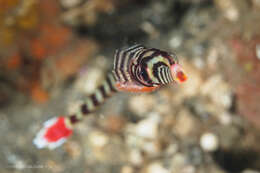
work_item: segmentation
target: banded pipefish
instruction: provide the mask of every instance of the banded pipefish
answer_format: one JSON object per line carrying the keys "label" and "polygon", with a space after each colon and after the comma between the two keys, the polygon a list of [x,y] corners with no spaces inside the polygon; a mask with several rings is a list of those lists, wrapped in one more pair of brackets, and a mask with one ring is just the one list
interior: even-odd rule
{"label": "banded pipefish", "polygon": [[46,148],[53,149],[63,144],[66,140],[73,132],[73,127],[76,123],[81,121],[85,117],[96,110],[98,106],[104,103],[106,99],[113,95],[114,93],[122,91],[127,92],[150,92],[159,88],[160,86],[175,82],[180,83],[184,82],[187,78],[181,66],[176,55],[172,53],[154,48],[147,48],[142,45],[135,45],[121,50],[117,50],[114,57],[113,69],[111,73],[109,73],[103,83],[96,89],[94,93],[85,98],[82,103],[78,108],[75,114],[67,116],[63,116],[55,117],[45,122],[43,127],[36,136],[33,142],[38,148]]}

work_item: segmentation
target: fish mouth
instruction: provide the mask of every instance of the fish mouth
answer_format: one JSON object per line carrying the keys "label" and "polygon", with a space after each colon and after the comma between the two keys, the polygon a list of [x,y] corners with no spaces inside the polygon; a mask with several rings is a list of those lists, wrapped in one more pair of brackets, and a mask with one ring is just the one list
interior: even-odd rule
{"label": "fish mouth", "polygon": [[171,73],[174,81],[178,82],[176,83],[181,83],[185,82],[188,78],[183,69],[179,64],[173,64],[171,67]]}

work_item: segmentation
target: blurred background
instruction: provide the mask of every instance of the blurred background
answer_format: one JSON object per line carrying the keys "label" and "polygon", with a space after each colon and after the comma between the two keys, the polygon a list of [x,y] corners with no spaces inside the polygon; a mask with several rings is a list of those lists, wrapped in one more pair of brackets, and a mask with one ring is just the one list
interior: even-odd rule
{"label": "blurred background", "polygon": [[[54,173],[69,172],[96,173],[260,173],[260,167],[260,16],[260,0],[83,0],[0,0],[0,173],[25,172],[50,172]],[[186,83],[179,85],[168,85],[155,92],[148,94],[134,94],[120,93],[111,98],[95,113],[76,126],[73,136],[61,147],[52,151],[45,149],[39,150],[32,144],[32,140],[44,121],[55,116],[73,113],[83,97],[94,91],[112,65],[114,52],[119,48],[130,46],[138,43],[176,53],[189,78]]]}

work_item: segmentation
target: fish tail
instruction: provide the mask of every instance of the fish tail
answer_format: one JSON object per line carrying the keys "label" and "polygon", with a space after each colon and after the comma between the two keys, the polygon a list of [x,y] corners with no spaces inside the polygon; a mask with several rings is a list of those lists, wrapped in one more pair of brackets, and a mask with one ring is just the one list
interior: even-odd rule
{"label": "fish tail", "polygon": [[111,73],[109,73],[105,81],[97,88],[95,92],[82,101],[84,102],[79,106],[79,107],[75,114],[68,116],[61,116],[52,118],[44,123],[42,128],[37,134],[33,141],[37,148],[41,149],[42,148],[46,148],[53,149],[63,144],[67,139],[67,138],[73,134],[73,127],[76,123],[81,121],[84,117],[95,111],[99,105],[103,104],[105,100],[109,97],[113,95],[113,93],[117,92],[116,85],[115,76]]}

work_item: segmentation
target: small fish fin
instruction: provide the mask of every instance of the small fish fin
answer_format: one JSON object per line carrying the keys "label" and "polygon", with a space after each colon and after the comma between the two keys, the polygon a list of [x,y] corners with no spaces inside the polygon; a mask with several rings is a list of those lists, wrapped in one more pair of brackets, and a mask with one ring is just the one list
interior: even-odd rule
{"label": "small fish fin", "polygon": [[58,117],[55,117],[47,121],[43,124],[43,128],[39,131],[33,141],[34,145],[39,149],[44,148],[54,149],[62,145],[66,140],[72,133],[73,131],[65,122],[66,118],[62,116]]}
{"label": "small fish fin", "polygon": [[116,85],[117,90],[127,92],[140,93],[147,92],[151,92],[159,88],[161,86],[158,86],[160,85],[151,87],[143,86],[134,82],[128,82],[124,83],[120,82],[117,82]]}

